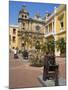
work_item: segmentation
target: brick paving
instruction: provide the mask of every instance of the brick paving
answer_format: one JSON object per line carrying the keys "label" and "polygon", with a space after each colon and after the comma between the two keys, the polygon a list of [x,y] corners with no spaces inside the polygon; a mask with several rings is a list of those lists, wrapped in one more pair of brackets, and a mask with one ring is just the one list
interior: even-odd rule
{"label": "brick paving", "polygon": [[[42,84],[39,82],[38,77],[40,75],[43,73],[43,67],[33,67],[29,65],[29,62],[25,61],[24,60],[20,58],[18,59],[14,59],[13,57],[13,53],[12,53],[8,56],[10,56],[9,59],[9,88],[23,88],[27,87],[25,88],[36,87],[42,87]],[[56,61],[59,65],[59,77],[63,77],[65,79],[66,78],[65,71],[66,63],[65,62],[65,58],[61,58],[59,57],[55,59],[57,60]]]}
{"label": "brick paving", "polygon": [[58,57],[56,59],[56,63],[59,64],[59,77],[61,77],[65,79],[66,81],[66,58]]}
{"label": "brick paving", "polygon": [[10,58],[9,64],[10,62],[9,69],[9,88],[23,88],[27,87],[25,88],[34,87],[40,87],[43,85],[39,82],[38,77],[42,72],[41,73],[42,69],[43,68],[30,67],[28,62],[23,61],[19,59],[13,59],[13,54],[10,54],[9,60]]}

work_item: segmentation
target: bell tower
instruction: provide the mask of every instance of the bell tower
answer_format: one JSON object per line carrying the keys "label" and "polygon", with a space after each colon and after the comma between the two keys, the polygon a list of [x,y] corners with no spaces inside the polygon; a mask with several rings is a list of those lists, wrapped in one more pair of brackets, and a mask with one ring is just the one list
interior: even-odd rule
{"label": "bell tower", "polygon": [[29,12],[27,10],[25,5],[23,5],[21,10],[19,12],[18,22],[19,26],[20,36],[20,46],[23,47],[25,46],[25,42],[24,44],[25,41],[25,39],[26,33],[24,33],[30,29],[28,29],[29,27]]}
{"label": "bell tower", "polygon": [[29,18],[29,14],[27,10],[26,11],[26,6],[24,5],[23,4],[22,8],[19,13],[19,18],[24,19],[28,19]]}
{"label": "bell tower", "polygon": [[27,30],[28,28],[27,27],[28,25],[29,13],[26,9],[26,7],[27,6],[23,5],[21,10],[19,12],[18,22],[22,30]]}

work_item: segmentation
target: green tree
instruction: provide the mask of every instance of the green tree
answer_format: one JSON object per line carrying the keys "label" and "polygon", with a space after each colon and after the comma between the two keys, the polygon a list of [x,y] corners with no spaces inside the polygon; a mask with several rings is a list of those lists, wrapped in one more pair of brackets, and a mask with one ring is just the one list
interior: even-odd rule
{"label": "green tree", "polygon": [[46,42],[42,44],[41,47],[41,51],[44,53],[48,51],[47,44]]}
{"label": "green tree", "polygon": [[53,54],[54,54],[55,50],[55,42],[53,38],[52,40],[48,41],[48,48],[50,53]]}
{"label": "green tree", "polygon": [[54,40],[51,40],[46,42],[42,45],[41,49],[45,54],[45,52],[52,53],[54,54],[55,50],[55,44]]}
{"label": "green tree", "polygon": [[62,54],[66,54],[66,42],[64,38],[62,38],[58,40],[57,39],[56,44],[57,50],[60,50],[61,55]]}
{"label": "green tree", "polygon": [[41,46],[39,41],[36,41],[35,47],[38,51],[40,49],[40,45]]}

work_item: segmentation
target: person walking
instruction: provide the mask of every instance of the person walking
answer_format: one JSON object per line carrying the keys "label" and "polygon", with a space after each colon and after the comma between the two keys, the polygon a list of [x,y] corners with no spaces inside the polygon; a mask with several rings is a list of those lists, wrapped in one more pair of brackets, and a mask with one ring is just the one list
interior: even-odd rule
{"label": "person walking", "polygon": [[18,50],[14,49],[14,58],[17,59],[18,58],[17,51]]}

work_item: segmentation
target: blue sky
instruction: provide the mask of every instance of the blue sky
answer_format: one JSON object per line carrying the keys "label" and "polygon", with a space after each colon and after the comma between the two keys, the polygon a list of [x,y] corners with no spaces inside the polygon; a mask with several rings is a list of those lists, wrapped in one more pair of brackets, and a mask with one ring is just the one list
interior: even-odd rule
{"label": "blue sky", "polygon": [[58,7],[59,4],[53,4],[43,3],[39,3],[27,2],[23,2],[19,1],[21,2],[17,1],[9,1],[9,24],[18,24],[18,18],[19,12],[22,8],[22,4],[23,6],[25,3],[26,7],[26,8],[30,14],[30,17],[35,17],[33,16],[37,13],[35,12],[39,12],[41,17],[45,17],[44,16],[46,12],[46,11],[51,12],[53,12],[54,8],[54,7]]}

